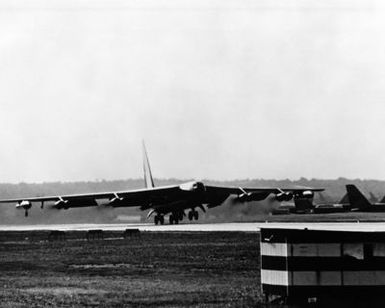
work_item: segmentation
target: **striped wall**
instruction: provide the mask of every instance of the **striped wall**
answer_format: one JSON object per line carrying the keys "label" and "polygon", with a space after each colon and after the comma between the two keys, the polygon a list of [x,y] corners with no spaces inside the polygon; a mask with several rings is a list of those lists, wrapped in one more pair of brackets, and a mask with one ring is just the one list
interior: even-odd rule
{"label": "striped wall", "polygon": [[351,286],[364,285],[368,286],[373,285],[385,285],[385,271],[307,271],[292,271],[264,270],[261,271],[261,279],[263,284],[277,285],[288,286],[292,285],[301,286],[333,286],[338,285]]}
{"label": "striped wall", "polygon": [[[377,233],[374,239],[367,234],[363,235],[355,233],[347,234],[352,236],[347,236],[345,232],[335,233],[331,236],[327,234],[324,241],[318,230],[313,242],[311,242],[311,231],[304,231],[306,234],[304,243],[300,242],[301,233],[297,229],[293,236],[288,230],[287,236],[283,236],[282,229],[278,230],[279,235],[275,236],[273,230],[269,229],[267,235],[261,229],[261,280],[264,293],[275,294],[283,294],[289,297],[291,293],[312,296],[320,293],[335,292],[339,293],[344,291],[355,292],[365,289],[366,293],[372,290],[385,293],[385,234],[379,238]],[[341,239],[340,234],[344,234]]]}
{"label": "striped wall", "polygon": [[262,284],[279,285],[284,286],[288,286],[289,284],[289,273],[288,271],[276,270],[268,270],[262,269],[261,272],[261,278]]}
{"label": "striped wall", "polygon": [[287,244],[285,243],[271,243],[261,242],[261,255],[272,256],[287,257],[288,255],[288,251]]}

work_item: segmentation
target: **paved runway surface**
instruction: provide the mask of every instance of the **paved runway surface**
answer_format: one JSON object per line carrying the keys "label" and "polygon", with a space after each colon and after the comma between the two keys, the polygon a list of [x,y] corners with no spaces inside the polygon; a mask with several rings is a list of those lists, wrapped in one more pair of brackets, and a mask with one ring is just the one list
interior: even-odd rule
{"label": "paved runway surface", "polygon": [[279,222],[266,223],[262,222],[254,222],[252,223],[226,223],[204,224],[203,223],[156,226],[152,224],[63,224],[10,226],[4,225],[0,226],[0,231],[17,231],[40,230],[52,230],[79,231],[93,229],[100,229],[114,231],[124,230],[128,228],[137,228],[143,231],[177,231],[232,231],[255,232],[259,231],[262,228],[298,228],[302,229],[307,228],[310,230],[335,230],[358,231],[366,231],[370,232],[375,231],[385,231],[385,222],[378,222],[353,223],[351,222],[347,223],[341,222],[317,223]]}

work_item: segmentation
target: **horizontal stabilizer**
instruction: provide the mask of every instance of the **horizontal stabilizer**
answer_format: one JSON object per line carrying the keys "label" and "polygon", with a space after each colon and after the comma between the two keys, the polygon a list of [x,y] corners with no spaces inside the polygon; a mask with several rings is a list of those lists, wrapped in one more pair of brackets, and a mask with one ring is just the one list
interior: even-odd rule
{"label": "horizontal stabilizer", "polygon": [[352,208],[361,209],[365,209],[371,206],[370,202],[368,200],[356,186],[351,184],[347,184],[346,187],[347,192],[350,204]]}

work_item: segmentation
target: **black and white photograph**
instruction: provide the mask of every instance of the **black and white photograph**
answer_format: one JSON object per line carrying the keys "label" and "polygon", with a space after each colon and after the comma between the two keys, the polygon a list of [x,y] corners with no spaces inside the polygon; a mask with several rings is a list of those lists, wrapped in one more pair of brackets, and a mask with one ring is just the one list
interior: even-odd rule
{"label": "black and white photograph", "polygon": [[0,0],[0,307],[218,307],[384,307],[385,297],[385,136],[385,3],[376,0]]}

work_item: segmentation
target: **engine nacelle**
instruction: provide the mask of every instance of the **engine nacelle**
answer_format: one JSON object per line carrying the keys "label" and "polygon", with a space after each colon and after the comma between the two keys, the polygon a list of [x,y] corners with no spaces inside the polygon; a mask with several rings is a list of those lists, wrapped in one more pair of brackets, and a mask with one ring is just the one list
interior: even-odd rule
{"label": "engine nacelle", "polygon": [[61,199],[59,200],[54,203],[54,207],[58,209],[68,209],[69,207],[69,202],[70,201]]}
{"label": "engine nacelle", "polygon": [[16,204],[16,208],[19,209],[24,209],[25,211],[25,217],[29,216],[28,215],[28,210],[32,207],[32,203],[31,202],[27,200],[24,200]]}
{"label": "engine nacelle", "polygon": [[314,197],[314,192],[309,190],[307,191],[303,191],[301,194],[301,195],[303,198],[307,198],[309,199]]}
{"label": "engine nacelle", "polygon": [[253,193],[242,193],[242,194],[238,196],[237,200],[240,202],[247,202],[251,200],[252,194]]}
{"label": "engine nacelle", "polygon": [[285,201],[290,201],[293,197],[293,193],[289,192],[282,192],[277,194],[276,193],[275,199],[280,202]]}
{"label": "engine nacelle", "polygon": [[117,196],[109,200],[108,204],[106,205],[109,206],[116,207],[120,206],[123,202],[124,199],[120,197]]}
{"label": "engine nacelle", "polygon": [[32,203],[30,201],[24,200],[16,204],[16,208],[21,209],[29,210],[32,206]]}
{"label": "engine nacelle", "polygon": [[240,202],[260,201],[261,201],[267,198],[267,196],[271,193],[267,192],[248,192],[250,193],[245,192],[243,193],[237,197],[237,200]]}
{"label": "engine nacelle", "polygon": [[205,187],[203,183],[194,181],[192,182],[190,182],[184,183],[180,185],[179,186],[180,189],[185,191],[189,191],[202,192],[205,190]]}

